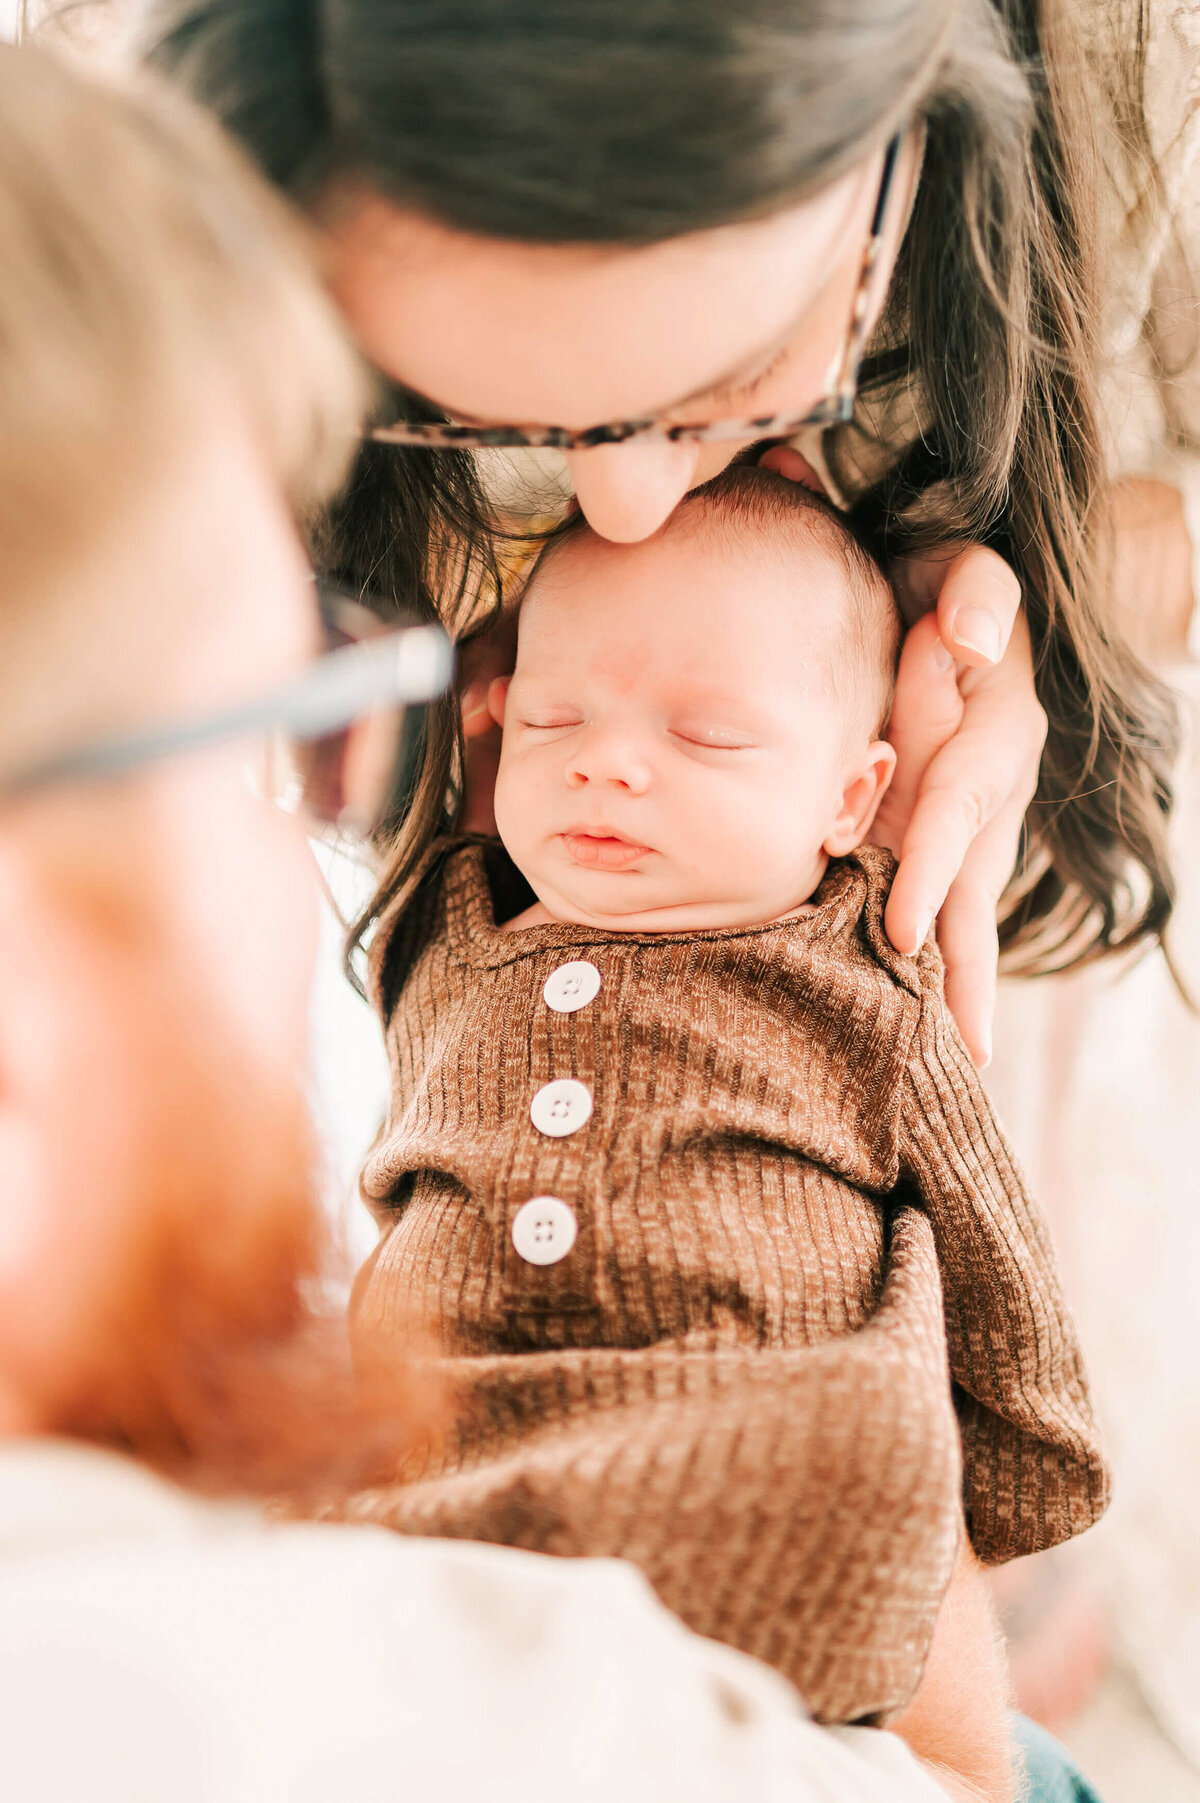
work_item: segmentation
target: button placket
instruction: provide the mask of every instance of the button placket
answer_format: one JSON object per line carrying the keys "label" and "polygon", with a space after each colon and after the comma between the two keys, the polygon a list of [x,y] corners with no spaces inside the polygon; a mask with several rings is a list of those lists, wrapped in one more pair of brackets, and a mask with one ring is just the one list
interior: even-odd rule
{"label": "button placket", "polygon": [[[514,1311],[540,1313],[573,1312],[594,1307],[594,1242],[590,1223],[559,1195],[539,1194],[510,1209],[509,1226],[510,1263],[505,1282],[507,1305]],[[594,1103],[589,1087],[574,1077],[549,1080],[532,1097],[528,1114],[534,1130],[550,1139],[565,1139],[580,1131],[592,1117]],[[552,971],[543,985],[542,998],[552,1014],[570,1015],[589,1005],[601,990],[601,973],[590,960],[571,960]],[[519,1262],[510,1261],[514,1251]]]}

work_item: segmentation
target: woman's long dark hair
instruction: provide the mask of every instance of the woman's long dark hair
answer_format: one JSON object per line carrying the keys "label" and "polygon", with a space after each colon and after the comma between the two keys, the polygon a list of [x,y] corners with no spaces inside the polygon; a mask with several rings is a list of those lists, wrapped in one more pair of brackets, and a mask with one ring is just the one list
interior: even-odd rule
{"label": "woman's long dark hair", "polygon": [[[216,108],[280,185],[309,205],[348,175],[466,230],[528,241],[646,242],[768,213],[815,191],[909,120],[926,126],[923,176],[887,308],[865,375],[863,421],[834,435],[828,448],[862,527],[892,557],[952,541],[986,541],[1005,555],[1021,582],[1050,736],[1001,935],[1012,965],[1044,970],[1160,937],[1174,900],[1166,831],[1178,730],[1169,694],[1120,639],[1109,589],[1105,475],[1098,411],[1100,196],[1118,156],[1125,197],[1152,203],[1140,89],[1144,0],[1130,0],[1123,44],[1081,43],[1068,0],[154,0],[144,29],[150,55]],[[333,569],[399,605],[463,620],[496,604],[491,524],[468,457],[370,448],[320,547]],[[452,817],[461,752],[455,723],[431,713],[414,810],[394,850],[377,905],[398,891],[431,833]]]}

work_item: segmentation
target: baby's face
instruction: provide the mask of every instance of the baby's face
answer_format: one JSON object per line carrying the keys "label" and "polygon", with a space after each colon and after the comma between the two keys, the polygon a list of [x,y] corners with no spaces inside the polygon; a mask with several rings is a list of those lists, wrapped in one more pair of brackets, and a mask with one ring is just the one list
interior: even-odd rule
{"label": "baby's face", "polygon": [[559,547],[540,568],[522,610],[517,666],[503,705],[503,748],[496,793],[496,820],[504,846],[555,919],[631,931],[694,930],[763,923],[791,911],[813,894],[830,855],[847,852],[861,839],[891,771],[890,751],[876,743],[843,646],[846,575],[820,543],[785,554],[700,522],[635,545],[613,545],[588,534]]}

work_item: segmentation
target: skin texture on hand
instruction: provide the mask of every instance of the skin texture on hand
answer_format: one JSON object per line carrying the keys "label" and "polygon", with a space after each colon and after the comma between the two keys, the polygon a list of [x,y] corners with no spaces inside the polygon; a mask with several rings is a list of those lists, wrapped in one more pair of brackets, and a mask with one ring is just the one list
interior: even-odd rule
{"label": "skin texture on hand", "polygon": [[[894,575],[905,616],[917,623],[904,642],[890,737],[899,759],[889,809],[877,835],[901,860],[886,914],[887,931],[897,949],[910,951],[924,939],[935,917],[946,970],[946,998],[972,1056],[982,1066],[990,1059],[998,956],[996,907],[1014,866],[1025,814],[1035,791],[1047,722],[1035,691],[1031,646],[1016,578],[1003,560],[985,547],[973,546],[943,559],[909,560]],[[954,669],[946,669],[936,640],[952,658]],[[959,694],[957,710],[948,689],[952,680]]]}

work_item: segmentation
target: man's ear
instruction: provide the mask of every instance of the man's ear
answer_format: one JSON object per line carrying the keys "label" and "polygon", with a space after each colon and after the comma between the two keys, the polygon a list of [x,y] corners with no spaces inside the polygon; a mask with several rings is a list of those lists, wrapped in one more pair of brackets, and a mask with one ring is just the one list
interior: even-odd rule
{"label": "man's ear", "polygon": [[487,697],[487,708],[497,726],[503,728],[507,695],[511,680],[507,675],[492,681],[489,687]]}
{"label": "man's ear", "polygon": [[822,849],[831,856],[838,857],[848,854],[866,838],[895,770],[896,756],[893,747],[884,741],[875,741],[868,748],[863,758],[856,763],[843,790],[835,817]]}

